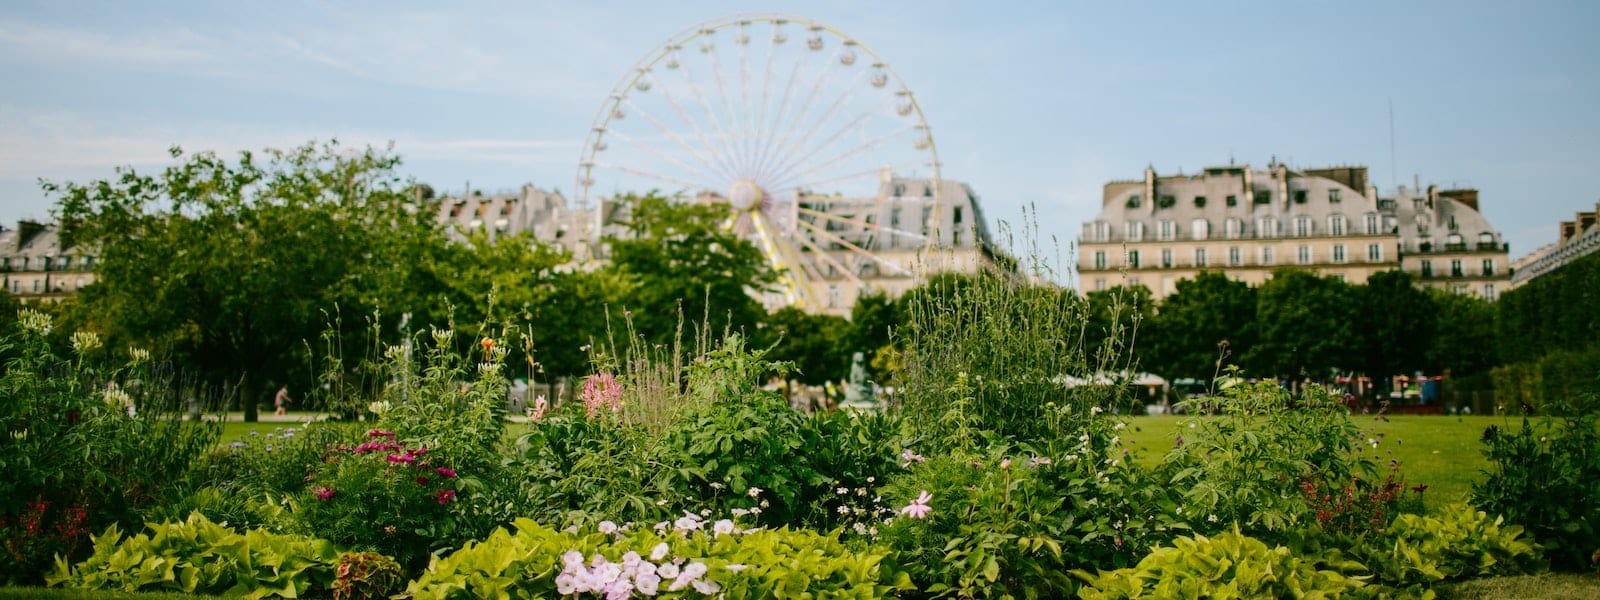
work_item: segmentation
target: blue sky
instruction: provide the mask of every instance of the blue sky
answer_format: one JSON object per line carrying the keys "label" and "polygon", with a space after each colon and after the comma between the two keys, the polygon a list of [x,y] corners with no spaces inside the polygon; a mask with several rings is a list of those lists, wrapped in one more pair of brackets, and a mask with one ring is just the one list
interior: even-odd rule
{"label": "blue sky", "polygon": [[[1595,205],[1600,179],[1600,2],[1207,2],[1203,3],[781,2],[776,3],[560,2],[476,3],[341,2],[7,2],[0,8],[0,222],[47,217],[51,201],[38,190],[37,179],[81,181],[109,177],[118,164],[158,169],[171,145],[228,152],[335,138],[350,144],[395,144],[405,174],[443,189],[537,187],[571,189],[581,144],[601,101],[628,67],[667,38],[698,22],[742,11],[781,11],[821,20],[863,41],[888,61],[918,97],[940,150],[944,177],[971,183],[991,221],[1019,222],[1027,205],[1036,208],[1040,238],[1070,242],[1098,209],[1101,187],[1107,180],[1139,177],[1148,163],[1164,174],[1234,161],[1262,165],[1274,157],[1297,167],[1366,164],[1379,187],[1420,182],[1478,187],[1487,218],[1507,236],[1514,258],[1555,240],[1557,222]],[[1390,152],[1390,105],[1394,114],[1394,156]]]}

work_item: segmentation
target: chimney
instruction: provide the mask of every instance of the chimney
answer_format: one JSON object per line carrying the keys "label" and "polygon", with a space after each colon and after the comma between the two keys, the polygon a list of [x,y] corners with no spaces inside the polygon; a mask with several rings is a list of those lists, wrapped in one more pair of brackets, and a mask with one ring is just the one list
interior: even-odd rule
{"label": "chimney", "polygon": [[1582,212],[1577,214],[1577,226],[1574,234],[1577,235],[1587,230],[1596,223],[1596,212]]}
{"label": "chimney", "polygon": [[1564,245],[1575,236],[1577,229],[1577,223],[1573,221],[1562,221],[1560,225],[1559,245]]}
{"label": "chimney", "polygon": [[1155,195],[1156,191],[1156,174],[1152,165],[1148,165],[1144,174],[1144,197],[1150,213],[1155,213],[1157,202]]}
{"label": "chimney", "polygon": [[1456,189],[1440,191],[1438,195],[1453,199],[1466,205],[1475,211],[1481,212],[1479,201],[1479,194],[1478,190],[1471,188],[1464,188],[1460,189]]}

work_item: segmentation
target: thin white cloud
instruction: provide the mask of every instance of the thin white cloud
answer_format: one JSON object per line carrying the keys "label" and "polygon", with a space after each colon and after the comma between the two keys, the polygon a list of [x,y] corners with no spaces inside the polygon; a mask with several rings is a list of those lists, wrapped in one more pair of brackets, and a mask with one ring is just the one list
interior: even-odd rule
{"label": "thin white cloud", "polygon": [[158,65],[194,65],[213,62],[213,56],[209,49],[211,42],[188,28],[177,28],[160,32],[145,32],[128,35],[113,35],[90,31],[57,27],[10,18],[0,18],[0,47],[12,56]]}

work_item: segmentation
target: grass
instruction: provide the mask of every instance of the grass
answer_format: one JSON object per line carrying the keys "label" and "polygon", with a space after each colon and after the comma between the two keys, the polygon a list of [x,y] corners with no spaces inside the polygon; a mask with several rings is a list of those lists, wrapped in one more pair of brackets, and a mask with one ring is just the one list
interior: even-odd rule
{"label": "grass", "polygon": [[1600,599],[1600,574],[1545,573],[1537,575],[1489,578],[1472,580],[1441,586],[1436,590],[1441,599],[1452,600],[1484,600],[1538,598],[1553,600],[1571,600]]}
{"label": "grass", "polygon": [[[1356,421],[1368,437],[1380,441],[1375,449],[1369,448],[1369,455],[1383,472],[1391,460],[1396,461],[1408,486],[1428,485],[1424,497],[1427,507],[1431,510],[1453,502],[1467,500],[1472,485],[1490,465],[1481,453],[1479,440],[1485,428],[1492,424],[1506,427],[1512,423],[1506,418],[1491,416],[1429,416],[1403,415],[1390,417],[1357,416]],[[1186,417],[1168,416],[1139,416],[1128,419],[1130,433],[1125,437],[1138,462],[1147,466],[1155,466],[1170,448]]]}

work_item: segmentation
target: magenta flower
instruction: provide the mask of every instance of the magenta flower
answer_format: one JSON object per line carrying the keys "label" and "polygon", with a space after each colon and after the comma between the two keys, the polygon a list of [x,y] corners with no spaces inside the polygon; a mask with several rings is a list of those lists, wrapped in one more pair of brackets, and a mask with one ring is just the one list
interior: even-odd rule
{"label": "magenta flower", "polygon": [[326,501],[332,499],[336,493],[333,489],[323,487],[316,489],[315,494],[316,498],[321,501]]}
{"label": "magenta flower", "polygon": [[928,504],[932,496],[928,491],[923,490],[918,497],[910,504],[899,511],[902,515],[917,519],[924,519],[931,511],[931,506]]}
{"label": "magenta flower", "polygon": [[418,476],[415,481],[419,485],[426,485],[429,481],[426,476]]}
{"label": "magenta flower", "polygon": [[391,463],[398,464],[409,464],[415,462],[415,457],[409,454],[391,454],[386,457],[386,460]]}
{"label": "magenta flower", "polygon": [[446,467],[439,467],[435,469],[435,472],[441,476],[448,478],[453,478],[457,476],[457,472],[453,469]]}
{"label": "magenta flower", "polygon": [[395,434],[394,432],[377,429],[373,429],[366,433],[368,437],[376,438],[377,437],[394,438]]}
{"label": "magenta flower", "polygon": [[446,505],[456,496],[456,490],[445,489],[447,490],[440,490],[435,493],[436,500],[441,506]]}

